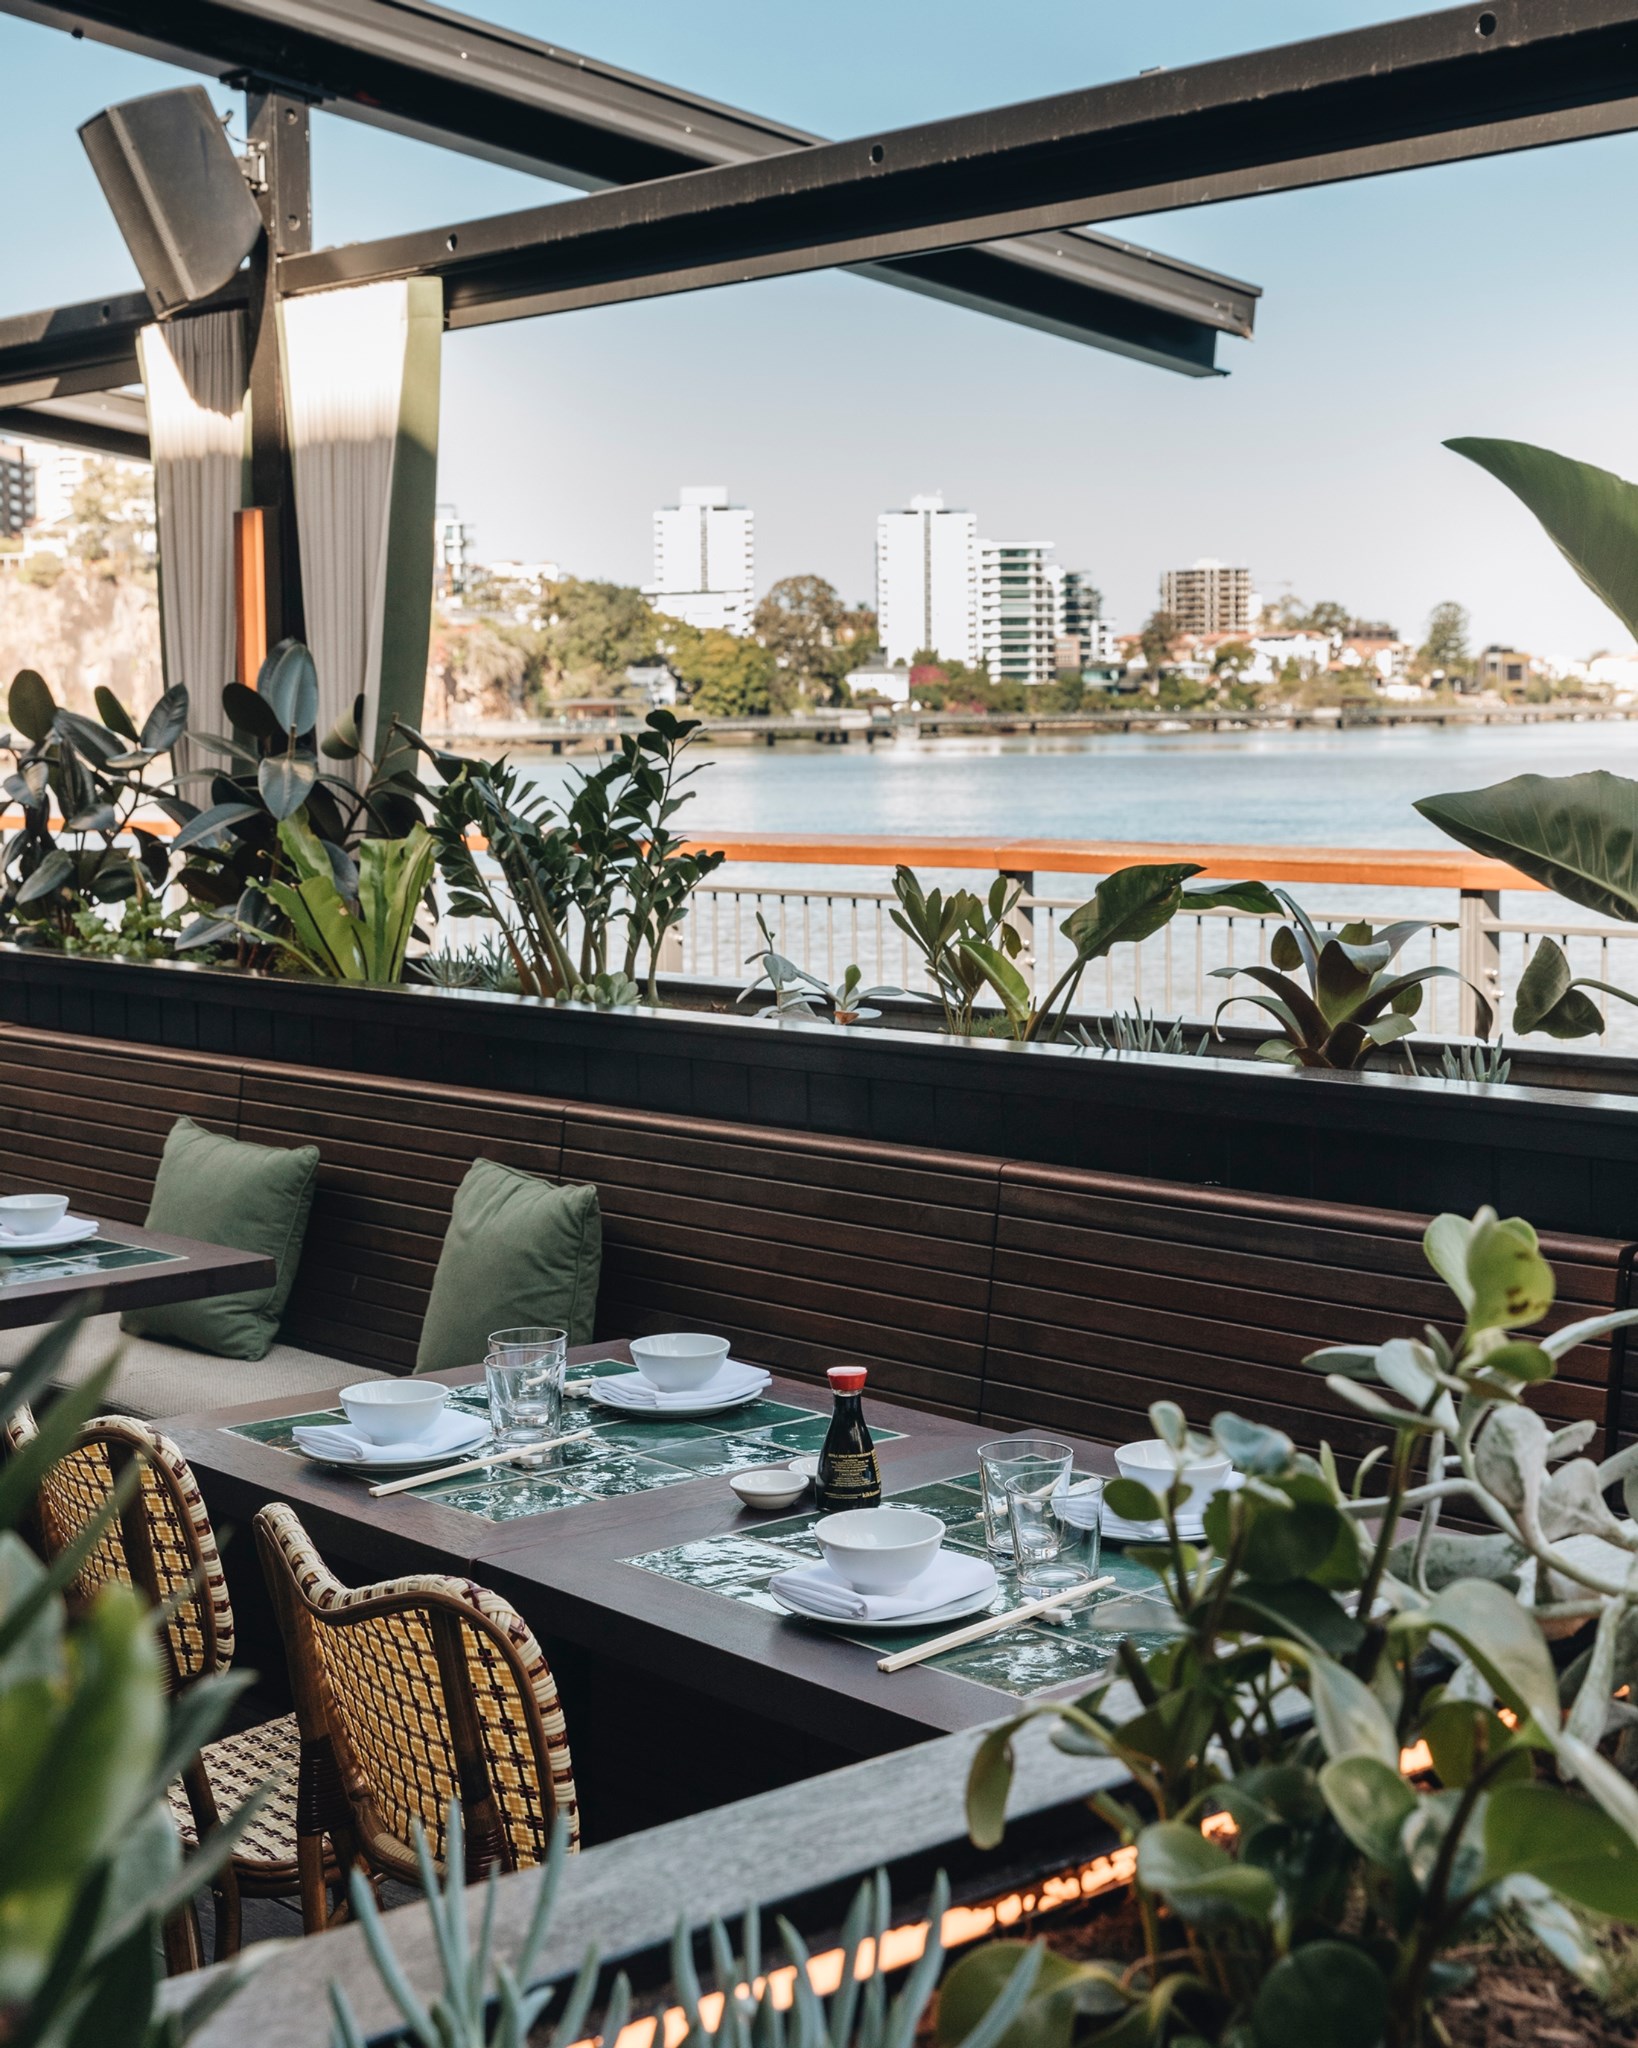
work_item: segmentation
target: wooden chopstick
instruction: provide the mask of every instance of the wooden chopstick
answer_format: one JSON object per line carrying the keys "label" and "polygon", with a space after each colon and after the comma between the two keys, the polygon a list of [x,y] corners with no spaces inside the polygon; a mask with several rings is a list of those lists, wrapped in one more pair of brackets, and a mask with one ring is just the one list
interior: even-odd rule
{"label": "wooden chopstick", "polygon": [[878,1659],[878,1670],[890,1674],[917,1664],[935,1655],[997,1634],[1049,1610],[1080,1602],[1091,1594],[1116,1583],[1112,1574],[1025,1604],[1002,1615],[985,1618],[916,1646]]}
{"label": "wooden chopstick", "polygon": [[500,1450],[437,1469],[370,1486],[368,1490],[372,1497],[379,1498],[414,1489],[440,1480],[477,1472],[495,1464],[525,1461],[556,1447],[584,1440],[594,1435],[594,1430],[588,1429],[507,1450]]}

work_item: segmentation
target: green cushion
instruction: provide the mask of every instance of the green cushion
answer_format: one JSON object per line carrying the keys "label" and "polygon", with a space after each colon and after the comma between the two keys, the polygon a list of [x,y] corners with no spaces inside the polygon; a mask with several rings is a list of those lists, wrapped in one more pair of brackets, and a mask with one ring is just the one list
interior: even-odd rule
{"label": "green cushion", "polygon": [[319,1152],[314,1146],[285,1149],[239,1141],[208,1131],[184,1116],[178,1119],[167,1137],[146,1222],[152,1230],[273,1257],[278,1269],[271,1287],[129,1312],[120,1321],[127,1334],[182,1343],[220,1357],[252,1361],[264,1358],[273,1344],[296,1272],[312,1202]]}
{"label": "green cushion", "polygon": [[556,1326],[567,1330],[571,1345],[591,1342],[601,1258],[601,1220],[596,1187],[557,1184],[483,1158],[476,1160],[458,1188],[426,1311],[415,1370],[425,1372],[481,1363],[491,1332],[519,1326]]}

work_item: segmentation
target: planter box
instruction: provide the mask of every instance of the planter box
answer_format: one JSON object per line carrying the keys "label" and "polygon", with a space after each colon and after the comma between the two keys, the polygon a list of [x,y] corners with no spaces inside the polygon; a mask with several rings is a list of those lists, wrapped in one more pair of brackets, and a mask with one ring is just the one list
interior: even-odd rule
{"label": "planter box", "polygon": [[475,991],[426,988],[358,989],[165,963],[131,965],[0,947],[0,1022],[329,1069],[508,1091],[1233,1188],[1426,1212],[1492,1204],[1549,1229],[1638,1238],[1638,1096],[1511,1084],[1478,1088],[1387,1073],[1316,1075],[1238,1059],[1101,1055],[998,1041],[956,1041],[918,1032],[793,1023],[678,1008],[607,1012]]}

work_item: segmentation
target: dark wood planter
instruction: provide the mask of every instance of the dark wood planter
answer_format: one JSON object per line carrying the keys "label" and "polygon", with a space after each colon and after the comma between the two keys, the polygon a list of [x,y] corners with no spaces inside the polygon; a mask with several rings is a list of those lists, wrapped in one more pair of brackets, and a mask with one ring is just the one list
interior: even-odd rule
{"label": "dark wood planter", "polygon": [[1391,1074],[1317,1075],[1234,1059],[1094,1054],[890,1030],[793,1023],[678,1008],[607,1012],[481,992],[430,988],[358,989],[179,965],[108,963],[0,946],[0,1020],[32,1027],[338,1070],[479,1087],[1109,1171],[1244,1190],[1427,1212],[1492,1204],[1550,1229],[1638,1237],[1638,1097],[1558,1087],[1476,1087]]}

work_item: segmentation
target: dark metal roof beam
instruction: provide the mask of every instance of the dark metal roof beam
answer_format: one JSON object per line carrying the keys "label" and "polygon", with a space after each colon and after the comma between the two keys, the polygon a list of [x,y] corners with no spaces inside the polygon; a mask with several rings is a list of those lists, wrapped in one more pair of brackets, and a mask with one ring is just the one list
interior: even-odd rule
{"label": "dark metal roof beam", "polygon": [[56,396],[31,404],[0,404],[0,433],[28,436],[56,444],[82,447],[105,454],[143,461],[151,459],[145,405],[141,396],[112,390],[79,397]]}
{"label": "dark metal roof beam", "polygon": [[1638,126],[1638,0],[1500,0],[1488,9],[1467,7],[745,164],[694,173],[475,222],[285,259],[280,287],[296,293],[391,276],[436,273],[444,278],[451,327],[845,264],[872,262],[1159,205],[1181,206],[1455,160]]}
{"label": "dark metal roof beam", "polygon": [[[414,0],[0,0],[0,10],[213,75],[252,72],[348,117],[588,189],[645,181],[706,167],[752,162],[819,143],[810,132],[716,103],[520,34]],[[1257,290],[1100,236],[1063,232],[1050,237],[946,251],[900,264],[853,266],[876,279],[1192,374],[1211,373],[1217,331],[1250,335]]]}

